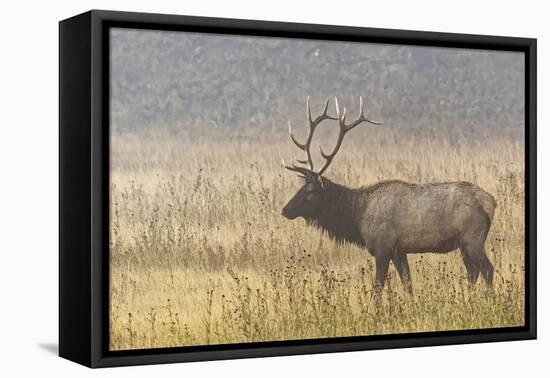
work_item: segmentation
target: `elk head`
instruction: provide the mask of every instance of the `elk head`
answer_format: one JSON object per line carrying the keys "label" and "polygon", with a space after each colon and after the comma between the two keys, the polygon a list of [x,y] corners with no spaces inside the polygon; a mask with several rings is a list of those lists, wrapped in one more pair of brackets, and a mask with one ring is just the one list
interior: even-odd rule
{"label": "elk head", "polygon": [[[322,114],[313,119],[310,107],[310,101],[308,96],[306,103],[306,108],[309,126],[309,132],[304,143],[300,143],[293,135],[291,125],[289,120],[289,131],[290,137],[294,144],[305,153],[305,160],[297,160],[294,164],[288,165],[283,161],[283,165],[286,169],[296,172],[304,180],[304,184],[285,206],[282,211],[282,215],[289,219],[295,219],[296,217],[313,218],[321,211],[327,200],[325,197],[325,184],[322,176],[333,160],[342,145],[343,139],[346,133],[363,122],[380,125],[381,123],[368,119],[364,115],[363,99],[360,96],[360,110],[358,118],[350,124],[346,124],[346,108],[341,113],[339,107],[337,98],[335,98],[336,116],[332,116],[328,114],[328,110],[330,99],[327,99]],[[319,150],[321,155],[325,161],[323,165],[319,170],[315,170],[310,150],[310,147],[314,132],[317,126],[326,119],[333,120],[337,120],[339,125],[339,134],[336,144],[331,153],[325,153],[319,145]]]}

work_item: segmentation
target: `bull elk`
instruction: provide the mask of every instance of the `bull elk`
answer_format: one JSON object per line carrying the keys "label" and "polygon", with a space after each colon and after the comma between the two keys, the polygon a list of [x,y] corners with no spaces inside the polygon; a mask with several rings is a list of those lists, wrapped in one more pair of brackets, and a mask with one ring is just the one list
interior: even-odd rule
{"label": "bull elk", "polygon": [[[314,119],[311,114],[309,96],[306,107],[309,124],[309,132],[303,144],[294,137],[289,121],[290,138],[297,147],[305,153],[305,160],[298,160],[289,166],[283,161],[284,168],[297,173],[304,181],[303,185],[283,208],[282,215],[288,219],[304,218],[307,224],[317,227],[339,242],[350,242],[367,249],[375,259],[375,288],[380,289],[384,287],[390,261],[394,264],[402,282],[408,292],[412,293],[412,281],[407,255],[414,253],[447,253],[459,247],[470,285],[476,283],[480,273],[488,286],[492,285],[494,269],[485,252],[484,244],[491,224],[496,206],[494,197],[471,182],[446,182],[423,184],[415,184],[397,180],[381,181],[375,184],[358,188],[350,188],[332,181],[323,175],[340,149],[346,133],[362,123],[381,124],[365,117],[363,101],[361,97],[359,116],[354,122],[347,123],[345,107],[341,112],[336,97],[335,102],[336,116],[329,115],[328,110],[330,99],[326,101],[323,112]],[[313,134],[320,123],[325,120],[338,120],[339,133],[335,146],[329,154],[319,147],[324,163],[320,169],[315,170],[310,150]]]}

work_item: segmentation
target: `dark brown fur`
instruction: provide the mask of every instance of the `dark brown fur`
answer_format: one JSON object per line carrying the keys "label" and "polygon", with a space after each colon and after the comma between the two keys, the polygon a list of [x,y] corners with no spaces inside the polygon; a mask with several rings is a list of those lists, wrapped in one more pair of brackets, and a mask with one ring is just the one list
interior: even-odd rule
{"label": "dark brown fur", "polygon": [[346,241],[366,248],[376,261],[376,286],[380,288],[384,286],[390,260],[392,261],[408,291],[413,292],[407,254],[428,252],[445,253],[459,248],[467,271],[469,283],[476,283],[480,272],[488,285],[492,285],[493,267],[484,250],[485,239],[490,228],[496,206],[495,198],[477,186],[468,182],[453,182],[418,185],[396,180],[380,182],[370,186],[354,189],[337,184],[323,177],[308,176],[303,186],[283,209],[283,215],[290,219],[303,216],[307,223],[326,231],[329,236],[341,242]]}

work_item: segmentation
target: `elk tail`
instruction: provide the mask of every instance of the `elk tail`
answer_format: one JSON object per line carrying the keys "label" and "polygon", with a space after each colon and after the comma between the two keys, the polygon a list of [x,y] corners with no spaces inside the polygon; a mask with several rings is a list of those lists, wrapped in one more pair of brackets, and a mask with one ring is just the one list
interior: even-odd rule
{"label": "elk tail", "polygon": [[484,212],[487,216],[490,222],[492,222],[497,204],[495,199],[492,195],[482,190],[479,191],[476,191],[475,196],[478,201]]}

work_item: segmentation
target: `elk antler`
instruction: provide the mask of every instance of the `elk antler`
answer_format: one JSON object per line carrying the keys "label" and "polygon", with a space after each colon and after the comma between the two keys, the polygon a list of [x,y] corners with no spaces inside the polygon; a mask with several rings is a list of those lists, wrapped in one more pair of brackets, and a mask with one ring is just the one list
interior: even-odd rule
{"label": "elk antler", "polygon": [[358,118],[355,121],[348,125],[345,124],[346,115],[346,111],[345,106],[341,114],[339,107],[337,98],[335,98],[335,102],[336,110],[340,128],[338,137],[337,142],[331,153],[329,154],[324,153],[324,152],[319,144],[319,150],[322,156],[326,160],[323,166],[317,173],[321,176],[331,163],[335,156],[339,150],[343,141],[345,134],[358,125],[363,122],[366,122],[377,125],[381,125],[381,122],[374,121],[369,119],[364,116],[364,108],[363,99],[360,95],[360,110]]}
{"label": "elk antler", "polygon": [[[306,105],[306,109],[308,114],[309,128],[309,133],[306,140],[303,144],[297,141],[292,132],[290,121],[289,122],[289,131],[291,139],[298,148],[305,152],[307,160],[297,160],[297,163],[303,164],[307,164],[308,168],[293,164],[289,166],[283,161],[283,165],[285,168],[299,173],[306,177],[311,175],[320,177],[332,162],[342,143],[344,135],[353,128],[363,122],[367,122],[378,125],[382,123],[365,118],[364,113],[363,100],[360,96],[360,114],[356,121],[348,125],[345,124],[346,110],[344,107],[342,114],[340,112],[337,98],[335,98],[335,102],[337,117],[329,116],[327,112],[330,99],[327,100],[322,114],[314,119],[312,117],[310,107],[310,100],[308,95]],[[336,145],[330,154],[325,154],[319,145],[319,149],[321,154],[325,160],[323,167],[316,172],[313,168],[313,163],[310,151],[310,146],[313,136],[316,127],[325,119],[338,120],[340,127],[340,131]]]}
{"label": "elk antler", "polygon": [[327,114],[330,99],[327,99],[324,109],[321,115],[318,116],[314,119],[312,118],[310,106],[310,98],[308,95],[306,103],[306,110],[308,115],[309,127],[309,132],[304,143],[303,144],[297,141],[292,132],[292,129],[290,121],[288,123],[289,128],[289,132],[291,139],[295,144],[300,149],[305,152],[307,160],[297,160],[297,162],[303,164],[308,164],[309,170],[313,170],[313,163],[310,150],[310,146],[315,129],[323,120],[328,119],[336,120],[338,119]]}

